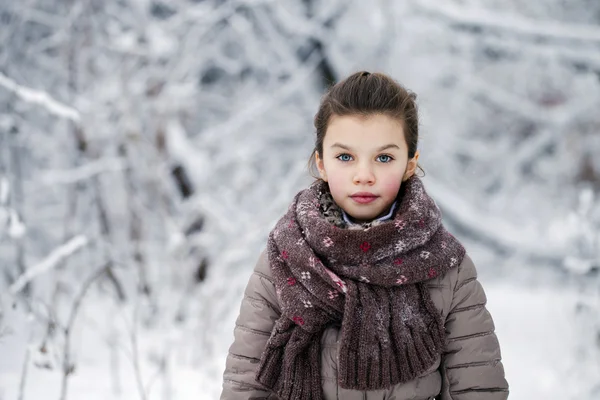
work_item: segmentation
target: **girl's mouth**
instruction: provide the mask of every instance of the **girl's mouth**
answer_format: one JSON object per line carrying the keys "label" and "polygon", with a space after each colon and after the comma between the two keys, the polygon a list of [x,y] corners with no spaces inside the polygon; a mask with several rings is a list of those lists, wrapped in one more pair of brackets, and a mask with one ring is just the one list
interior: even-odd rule
{"label": "girl's mouth", "polygon": [[379,197],[371,193],[365,192],[359,192],[361,193],[357,193],[350,196],[354,201],[360,204],[366,204],[371,202],[377,199]]}

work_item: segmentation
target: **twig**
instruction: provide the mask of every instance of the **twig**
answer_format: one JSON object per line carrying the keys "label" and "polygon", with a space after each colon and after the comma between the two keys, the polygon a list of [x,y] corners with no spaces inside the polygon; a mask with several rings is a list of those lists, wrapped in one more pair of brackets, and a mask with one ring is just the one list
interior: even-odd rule
{"label": "twig", "polygon": [[108,265],[105,265],[89,277],[84,283],[77,297],[76,298],[70,313],[68,321],[64,331],[65,335],[65,340],[63,358],[63,376],[62,380],[60,400],[66,400],[67,392],[67,384],[68,378],[74,369],[74,365],[71,363],[70,344],[70,340],[72,331],[77,314],[81,304],[88,290],[93,283],[107,272],[109,269]]}
{"label": "twig", "polygon": [[[107,211],[101,191],[100,183],[95,176],[91,181],[95,193],[96,205],[101,233],[106,242],[112,245],[111,232],[111,227]],[[125,293],[121,284],[113,272],[113,267],[114,261],[110,254],[106,253],[109,260],[107,275],[108,278],[115,288],[117,294],[120,301],[125,301],[126,298]]]}
{"label": "twig", "polygon": [[31,330],[30,333],[29,340],[26,347],[25,359],[23,364],[19,388],[18,400],[24,400],[24,394],[29,363],[31,351],[30,347],[30,343],[32,338],[32,334],[33,330]]}
{"label": "twig", "polygon": [[[18,143],[15,136],[11,134],[10,147],[10,158],[12,161],[12,165],[14,177],[13,181],[14,183],[13,193],[11,196],[11,203],[14,209],[11,214],[13,215],[10,231],[13,231],[14,236],[18,237],[22,235],[24,228],[19,220],[23,213],[25,198],[25,194],[23,184],[23,166],[22,161],[23,148]],[[17,273],[22,274],[26,273],[24,240],[15,240]],[[29,296],[30,292],[29,285],[24,285],[24,294]],[[20,132],[19,127],[15,125],[13,128],[15,133]],[[22,226],[15,231],[16,225]]]}
{"label": "twig", "polygon": [[144,388],[140,367],[139,360],[139,356],[137,336],[138,317],[139,307],[140,298],[138,294],[134,310],[134,315],[133,326],[131,331],[132,353],[132,360],[134,369],[134,373],[139,393],[142,400],[147,400],[147,394]]}
{"label": "twig", "polygon": [[123,169],[128,210],[130,215],[130,220],[129,235],[130,239],[133,243],[133,259],[137,267],[138,274],[140,281],[138,289],[142,291],[145,295],[150,295],[151,289],[147,276],[146,266],[142,243],[143,239],[143,224],[142,217],[143,213],[138,208],[135,200],[136,194],[136,189],[130,153],[125,142],[119,147],[119,152],[123,157],[126,168]]}
{"label": "twig", "polygon": [[[161,374],[165,374],[167,369],[168,360],[169,354],[169,349],[166,349],[165,353],[159,361],[159,365],[155,373],[149,380],[146,385],[145,393],[149,396],[152,388],[157,381]],[[166,378],[163,379],[166,381]]]}

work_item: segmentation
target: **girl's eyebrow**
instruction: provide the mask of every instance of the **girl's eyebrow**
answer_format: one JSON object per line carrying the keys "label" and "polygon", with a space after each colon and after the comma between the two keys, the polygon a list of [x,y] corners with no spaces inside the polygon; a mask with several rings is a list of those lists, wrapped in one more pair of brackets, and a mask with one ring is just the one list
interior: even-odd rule
{"label": "girl's eyebrow", "polygon": [[382,151],[387,149],[394,148],[400,150],[399,146],[398,146],[395,144],[388,144],[386,145],[382,146],[376,150],[378,151]]}
{"label": "girl's eyebrow", "polygon": [[337,143],[334,143],[331,147],[331,148],[338,147],[349,151],[353,150],[350,147],[336,142]]}
{"label": "girl's eyebrow", "polygon": [[[390,148],[401,149],[396,144],[387,144],[376,149],[377,152],[382,151]],[[337,147],[350,151],[352,151],[352,148],[346,145],[339,143],[335,143],[330,147],[332,148]]]}

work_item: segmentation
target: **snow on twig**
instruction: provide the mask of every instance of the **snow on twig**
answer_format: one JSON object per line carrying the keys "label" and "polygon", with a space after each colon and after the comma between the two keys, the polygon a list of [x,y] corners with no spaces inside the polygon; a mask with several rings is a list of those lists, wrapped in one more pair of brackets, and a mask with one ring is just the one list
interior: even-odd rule
{"label": "snow on twig", "polygon": [[484,9],[452,5],[448,2],[434,2],[430,0],[419,0],[415,3],[422,9],[455,23],[477,27],[503,30],[524,35],[535,36],[563,40],[574,40],[594,42],[600,42],[600,29],[595,26],[584,24],[569,24],[552,21],[532,19],[513,14],[503,13],[497,11],[491,12]]}
{"label": "snow on twig", "polygon": [[117,158],[103,158],[69,170],[51,170],[44,173],[41,178],[42,182],[47,185],[56,184],[66,184],[73,183],[87,179],[104,172],[113,172],[123,170],[124,166],[121,159]]}
{"label": "snow on twig", "polygon": [[23,100],[29,103],[40,105],[52,114],[61,117],[63,117],[78,123],[81,119],[79,111],[54,99],[47,93],[43,91],[36,90],[22,86],[18,84],[0,72],[0,86],[14,93]]}
{"label": "snow on twig", "polygon": [[13,295],[19,292],[25,285],[36,277],[52,269],[61,261],[74,253],[79,249],[88,244],[88,239],[84,236],[80,235],[75,237],[68,242],[59,247],[50,253],[44,260],[30,268],[23,274],[10,286],[9,291]]}
{"label": "snow on twig", "polygon": [[10,195],[10,189],[8,180],[6,176],[2,176],[1,178],[0,176],[0,205],[4,205],[8,203],[9,193]]}

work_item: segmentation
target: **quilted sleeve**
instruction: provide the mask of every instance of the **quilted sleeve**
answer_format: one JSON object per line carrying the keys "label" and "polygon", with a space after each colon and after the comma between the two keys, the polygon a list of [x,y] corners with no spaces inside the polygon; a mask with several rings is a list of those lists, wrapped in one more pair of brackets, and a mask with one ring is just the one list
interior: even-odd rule
{"label": "quilted sleeve", "polygon": [[226,366],[223,378],[223,388],[220,400],[256,400],[272,398],[269,391],[265,390],[255,379],[256,371],[263,351],[269,338],[275,322],[281,314],[268,264],[266,253],[263,251],[247,284],[234,331],[234,341],[230,347],[226,362]]}
{"label": "quilted sleeve", "polygon": [[437,397],[443,400],[504,400],[508,398],[508,384],[505,378],[504,370],[501,360],[501,354],[493,320],[486,307],[486,295],[481,285],[477,279],[476,269],[470,257],[466,256],[459,267],[449,314],[446,319],[445,326],[447,338],[447,347],[443,356],[441,368],[443,380],[441,396]]}

